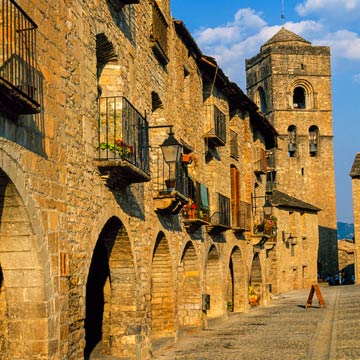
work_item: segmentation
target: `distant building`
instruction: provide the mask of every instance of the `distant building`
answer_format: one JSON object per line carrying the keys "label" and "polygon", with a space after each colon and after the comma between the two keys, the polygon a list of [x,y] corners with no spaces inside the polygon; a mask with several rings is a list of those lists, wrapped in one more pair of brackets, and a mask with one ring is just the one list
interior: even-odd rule
{"label": "distant building", "polygon": [[338,253],[339,269],[339,273],[341,277],[341,284],[350,284],[354,282],[354,274],[355,252],[355,245],[353,241],[345,239],[338,241]]}
{"label": "distant building", "polygon": [[354,232],[355,254],[355,282],[360,284],[360,153],[356,153],[353,164],[350,173],[352,180],[352,197],[353,203],[354,225]]}
{"label": "distant building", "polygon": [[278,141],[278,148],[273,151],[277,170],[270,174],[278,190],[320,208],[318,233],[319,234],[318,271],[322,278],[336,273],[338,268],[337,255],[336,206],[334,172],[331,83],[330,56],[330,48],[323,46],[313,46],[308,41],[286,29],[284,27],[261,47],[260,53],[246,61],[247,86],[248,96],[256,102],[261,110],[268,118],[279,134]]}

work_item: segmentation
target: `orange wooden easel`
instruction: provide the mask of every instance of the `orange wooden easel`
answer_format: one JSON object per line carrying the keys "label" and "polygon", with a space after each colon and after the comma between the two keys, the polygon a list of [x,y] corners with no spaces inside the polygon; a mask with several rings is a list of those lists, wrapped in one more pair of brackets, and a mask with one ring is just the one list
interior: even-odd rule
{"label": "orange wooden easel", "polygon": [[324,306],[325,308],[325,302],[323,298],[318,285],[316,284],[317,285],[312,285],[310,291],[305,307],[306,307],[306,309],[310,306],[312,306],[312,302],[314,293],[315,292],[319,302],[319,306]]}

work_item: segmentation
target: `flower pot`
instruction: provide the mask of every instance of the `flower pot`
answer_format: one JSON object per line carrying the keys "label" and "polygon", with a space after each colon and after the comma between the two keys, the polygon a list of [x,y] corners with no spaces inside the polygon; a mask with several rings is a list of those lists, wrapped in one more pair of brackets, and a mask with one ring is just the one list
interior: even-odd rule
{"label": "flower pot", "polygon": [[175,189],[176,181],[175,179],[169,179],[165,180],[165,183],[168,190],[173,190]]}
{"label": "flower pot", "polygon": [[182,162],[185,163],[190,164],[192,162],[192,158],[190,154],[182,154]]}

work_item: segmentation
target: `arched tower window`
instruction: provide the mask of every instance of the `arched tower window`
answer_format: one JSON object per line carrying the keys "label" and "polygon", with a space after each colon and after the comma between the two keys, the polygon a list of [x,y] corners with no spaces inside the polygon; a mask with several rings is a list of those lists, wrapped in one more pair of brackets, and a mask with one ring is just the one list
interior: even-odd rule
{"label": "arched tower window", "polygon": [[317,126],[313,125],[309,128],[309,150],[310,156],[316,156],[318,152],[319,138],[319,130]]}
{"label": "arched tower window", "polygon": [[293,108],[298,109],[305,109],[306,107],[306,92],[304,88],[300,86],[296,87],[295,87],[293,91]]}
{"label": "arched tower window", "polygon": [[294,125],[290,125],[288,128],[288,152],[290,157],[294,157],[296,152],[297,147],[296,144],[296,126]]}
{"label": "arched tower window", "polygon": [[267,110],[266,95],[264,89],[261,87],[259,87],[258,90],[258,105],[260,108],[261,112],[265,113]]}

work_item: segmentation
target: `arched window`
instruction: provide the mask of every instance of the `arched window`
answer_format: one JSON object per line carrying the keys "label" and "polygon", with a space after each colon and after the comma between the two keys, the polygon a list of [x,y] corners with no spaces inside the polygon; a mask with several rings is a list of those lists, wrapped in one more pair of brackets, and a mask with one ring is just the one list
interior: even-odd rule
{"label": "arched window", "polygon": [[290,157],[294,157],[296,152],[296,126],[294,125],[290,125],[288,128],[288,152]]}
{"label": "arched window", "polygon": [[316,156],[318,152],[319,136],[319,130],[317,126],[313,125],[309,128],[309,150],[310,156]]}
{"label": "arched window", "polygon": [[298,109],[304,109],[306,106],[306,93],[304,88],[300,86],[296,87],[295,87],[293,91],[293,108]]}
{"label": "arched window", "polygon": [[259,87],[258,90],[259,104],[258,104],[260,108],[261,112],[265,113],[267,110],[266,97],[264,89],[261,87]]}

